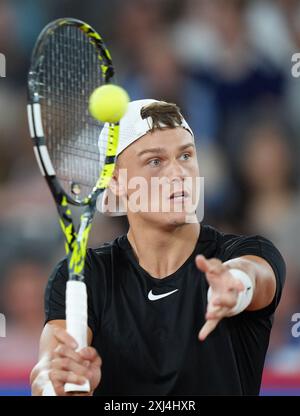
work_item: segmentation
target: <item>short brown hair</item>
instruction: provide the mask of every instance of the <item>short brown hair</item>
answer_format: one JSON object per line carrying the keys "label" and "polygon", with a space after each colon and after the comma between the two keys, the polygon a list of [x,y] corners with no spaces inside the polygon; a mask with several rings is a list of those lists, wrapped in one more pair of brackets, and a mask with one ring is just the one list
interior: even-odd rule
{"label": "short brown hair", "polygon": [[176,104],[164,102],[163,100],[158,102],[154,102],[145,106],[141,110],[141,115],[142,119],[149,117],[151,117],[153,122],[153,127],[148,131],[152,132],[156,129],[162,129],[161,123],[167,127],[174,128],[181,124],[182,120],[182,116],[179,108]]}

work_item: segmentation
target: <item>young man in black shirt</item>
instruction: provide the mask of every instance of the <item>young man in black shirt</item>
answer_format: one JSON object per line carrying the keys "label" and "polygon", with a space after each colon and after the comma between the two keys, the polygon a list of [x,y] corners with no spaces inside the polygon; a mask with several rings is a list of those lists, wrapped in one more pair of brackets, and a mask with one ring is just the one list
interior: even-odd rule
{"label": "young man in black shirt", "polygon": [[[199,176],[199,172],[193,133],[175,105],[151,100],[140,100],[131,103],[125,117],[121,120],[117,167],[109,190],[104,196],[104,208],[112,194],[116,196],[126,209],[130,227],[128,233],[97,249],[88,249],[85,273],[88,295],[89,347],[77,352],[75,343],[65,330],[65,288],[68,274],[66,260],[60,262],[49,279],[45,298],[46,324],[40,340],[40,360],[31,373],[32,391],[34,395],[42,395],[51,381],[57,395],[64,395],[65,382],[82,383],[88,378],[94,395],[258,395],[260,387],[262,372],[275,310],[279,302],[285,277],[285,266],[281,255],[271,242],[260,236],[242,236],[225,234],[198,222],[195,215],[189,216],[196,192],[195,186],[185,187],[188,178],[194,179]],[[141,198],[148,201],[145,210],[134,210],[129,202],[135,199],[134,192],[128,185],[131,178],[141,177],[148,186],[155,176],[169,185],[169,192],[156,192],[153,196],[148,187]],[[165,201],[169,203],[169,210],[160,209]]]}

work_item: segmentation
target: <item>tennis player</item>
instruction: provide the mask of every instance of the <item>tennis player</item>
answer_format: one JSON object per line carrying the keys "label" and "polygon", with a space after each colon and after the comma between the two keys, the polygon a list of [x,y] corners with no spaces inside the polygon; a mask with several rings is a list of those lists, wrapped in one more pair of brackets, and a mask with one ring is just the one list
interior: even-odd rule
{"label": "tennis player", "polygon": [[[127,113],[121,121],[117,164],[111,185],[103,198],[103,211],[110,215],[126,214],[129,222],[129,232],[97,249],[88,249],[85,280],[88,288],[88,347],[76,353],[77,344],[65,331],[65,290],[68,273],[65,259],[58,264],[49,280],[45,296],[46,323],[40,339],[40,360],[31,372],[32,395],[42,395],[50,379],[57,395],[64,395],[65,382],[82,383],[89,378],[92,395],[258,395],[275,310],[280,300],[285,277],[285,265],[281,255],[271,242],[260,236],[242,236],[223,233],[212,227],[199,222],[190,215],[197,189],[190,185],[199,175],[193,132],[175,104],[152,100],[138,100],[130,103]],[[128,185],[137,178],[147,186],[137,199],[136,191]],[[109,201],[113,195],[119,200],[117,213],[111,210]],[[151,193],[153,177],[160,180],[159,192]],[[145,209],[136,209],[136,202],[142,200]],[[161,208],[169,204],[169,210]]]}

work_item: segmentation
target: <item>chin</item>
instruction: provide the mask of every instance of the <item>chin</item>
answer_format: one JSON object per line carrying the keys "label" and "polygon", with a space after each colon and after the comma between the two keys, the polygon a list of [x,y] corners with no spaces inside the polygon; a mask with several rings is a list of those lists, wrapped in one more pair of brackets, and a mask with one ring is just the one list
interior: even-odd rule
{"label": "chin", "polygon": [[[197,218],[196,221],[190,221],[191,217],[190,215],[185,212],[170,212],[168,213],[155,213],[149,214],[148,213],[147,218],[150,222],[155,223],[164,227],[182,226],[188,224],[192,222],[198,222]],[[195,218],[197,217],[194,215]]]}
{"label": "chin", "polygon": [[170,213],[169,216],[168,221],[170,224],[177,225],[181,225],[194,223],[198,223],[198,221],[196,216],[193,212],[193,214],[189,214],[184,212],[185,213]]}
{"label": "chin", "polygon": [[130,218],[135,219],[139,222],[141,221],[150,224],[154,226],[165,228],[182,226],[188,224],[195,223],[199,223],[196,215],[194,211],[190,214],[187,210],[182,212],[142,212],[134,213],[128,217]]}

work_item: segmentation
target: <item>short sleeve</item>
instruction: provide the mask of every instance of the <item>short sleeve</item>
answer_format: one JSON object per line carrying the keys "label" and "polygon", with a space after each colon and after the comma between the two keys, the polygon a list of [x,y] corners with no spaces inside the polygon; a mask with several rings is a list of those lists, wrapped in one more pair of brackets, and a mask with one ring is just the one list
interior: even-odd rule
{"label": "short sleeve", "polygon": [[253,315],[266,316],[272,315],[275,311],[280,301],[285,280],[286,268],[284,260],[278,249],[274,245],[272,242],[261,236],[257,235],[248,237],[242,236],[228,238],[223,247],[221,255],[222,260],[225,261],[235,258],[247,255],[256,255],[266,260],[272,268],[274,272],[276,280],[276,292],[271,304],[261,310],[250,312],[249,313]]}
{"label": "short sleeve", "polygon": [[[46,287],[44,300],[45,314],[45,324],[52,320],[66,320],[65,309],[65,303],[66,283],[68,279],[68,272],[67,259],[65,258],[57,264],[50,276]],[[94,335],[97,327],[94,310],[93,311],[91,292],[89,278],[89,268],[86,263],[85,271],[86,277],[85,282],[87,286],[88,302],[88,325]]]}

